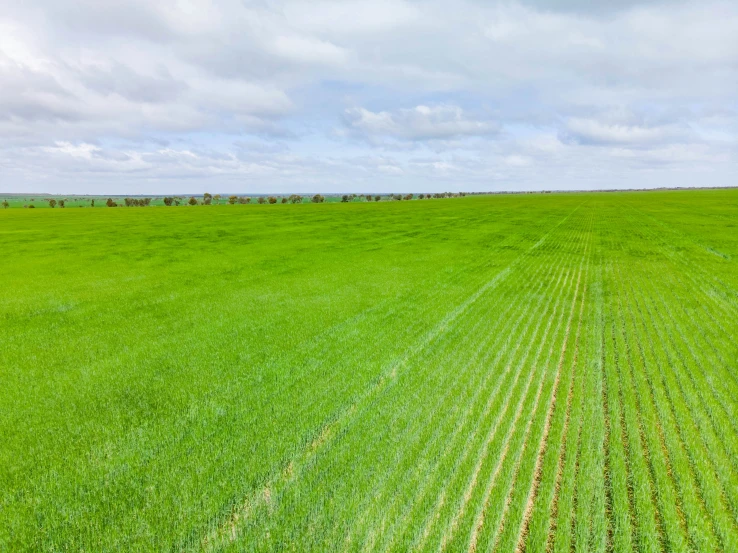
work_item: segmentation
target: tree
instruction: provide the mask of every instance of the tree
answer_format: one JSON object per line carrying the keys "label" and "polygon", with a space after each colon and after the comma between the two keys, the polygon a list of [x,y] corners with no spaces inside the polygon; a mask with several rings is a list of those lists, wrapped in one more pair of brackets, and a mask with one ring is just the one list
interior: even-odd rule
{"label": "tree", "polygon": [[349,196],[347,195],[343,195],[341,201],[342,203],[346,203],[349,202]]}
{"label": "tree", "polygon": [[381,196],[380,195],[376,195],[375,197],[375,201],[378,202],[381,200]]}
{"label": "tree", "polygon": [[60,199],[58,202],[58,204],[60,208],[64,208],[66,200],[64,199]]}
{"label": "tree", "polygon": [[267,201],[266,200],[263,196],[259,196],[257,200],[257,201],[259,204],[263,204]]}
{"label": "tree", "polygon": [[210,193],[206,192],[203,196],[203,200],[210,199],[211,201],[213,196]]}
{"label": "tree", "polygon": [[249,197],[240,197],[237,201],[241,204],[248,204],[251,202],[251,198]]}
{"label": "tree", "polygon": [[403,198],[406,200],[411,200],[413,198],[413,194],[408,194]]}
{"label": "tree", "polygon": [[56,205],[56,200],[52,198],[53,199],[48,200],[48,203],[51,208],[54,208]]}
{"label": "tree", "polygon": [[281,199],[281,203],[284,204],[285,204],[289,201],[288,200],[286,197],[282,197]]}
{"label": "tree", "polygon": [[7,200],[3,200],[2,205],[4,209],[7,209],[9,206],[9,202]]}
{"label": "tree", "polygon": [[273,196],[269,196],[268,199],[269,204],[276,204],[277,202],[277,198]]}
{"label": "tree", "polygon": [[174,198],[172,197],[164,197],[163,199],[165,206],[171,206],[174,200]]}
{"label": "tree", "polygon": [[212,197],[204,197],[203,200],[203,204],[206,205],[211,205],[212,199]]}
{"label": "tree", "polygon": [[188,199],[188,204],[192,206],[197,205],[198,203],[197,199],[193,198],[195,197],[190,197],[189,201]]}
{"label": "tree", "polygon": [[221,200],[221,196],[220,194],[216,194],[213,198],[216,202],[216,204],[219,204],[220,198]]}
{"label": "tree", "polygon": [[236,195],[230,195],[228,199],[228,203],[231,205],[235,204],[237,202],[238,198]]}
{"label": "tree", "polygon": [[112,198],[108,198],[106,202],[106,206],[109,207],[117,207],[117,203],[112,200]]}
{"label": "tree", "polygon": [[299,195],[294,194],[289,197],[289,201],[294,204],[298,203],[302,203],[303,198]]}
{"label": "tree", "polygon": [[323,203],[325,199],[322,195],[318,194],[315,194],[311,199],[312,202],[315,203]]}
{"label": "tree", "polygon": [[95,205],[95,200],[93,199],[91,199],[90,202],[91,207],[94,207]]}

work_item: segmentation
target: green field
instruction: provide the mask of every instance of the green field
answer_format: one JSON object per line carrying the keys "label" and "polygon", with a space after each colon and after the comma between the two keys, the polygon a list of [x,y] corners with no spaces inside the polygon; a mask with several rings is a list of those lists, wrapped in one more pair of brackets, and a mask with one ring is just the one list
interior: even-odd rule
{"label": "green field", "polygon": [[738,552],[738,190],[481,196],[429,201],[175,208],[0,210],[0,551],[491,551]]}

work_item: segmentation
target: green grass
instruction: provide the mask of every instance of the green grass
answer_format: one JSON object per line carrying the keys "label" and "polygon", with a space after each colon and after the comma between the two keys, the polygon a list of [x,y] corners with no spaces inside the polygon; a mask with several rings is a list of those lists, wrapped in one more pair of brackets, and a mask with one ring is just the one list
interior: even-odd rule
{"label": "green grass", "polygon": [[110,209],[0,209],[0,551],[600,551],[738,551],[738,190],[478,196],[430,201]]}

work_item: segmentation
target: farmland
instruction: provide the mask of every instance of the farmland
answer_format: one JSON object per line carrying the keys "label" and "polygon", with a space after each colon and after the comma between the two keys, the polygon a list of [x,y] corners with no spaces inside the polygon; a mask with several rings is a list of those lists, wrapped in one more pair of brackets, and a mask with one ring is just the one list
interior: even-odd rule
{"label": "farmland", "polygon": [[187,208],[0,210],[0,550],[19,551],[601,551],[738,551],[738,190],[485,196],[406,202],[196,206]]}

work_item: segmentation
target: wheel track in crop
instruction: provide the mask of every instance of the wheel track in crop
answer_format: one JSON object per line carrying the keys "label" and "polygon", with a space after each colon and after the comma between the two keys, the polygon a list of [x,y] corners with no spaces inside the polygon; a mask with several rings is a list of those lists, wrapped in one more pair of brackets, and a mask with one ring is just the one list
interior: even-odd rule
{"label": "wheel track in crop", "polygon": [[[304,455],[306,453],[310,454],[316,450],[316,445],[321,444],[330,436],[333,425],[337,416],[334,416],[334,420],[327,423],[323,426],[319,432],[316,432],[309,444],[301,453]],[[287,474],[292,480],[295,465],[294,458],[281,472],[275,473],[271,480],[273,481],[277,479],[279,475]],[[372,388],[370,386],[370,391],[383,383],[388,372],[385,370],[377,381],[376,379]],[[228,517],[237,520],[243,520],[243,513],[239,513],[237,509]],[[206,543],[213,543],[213,535],[218,529],[211,531],[210,535],[206,537]],[[256,500],[258,504],[261,490],[256,490],[251,494]],[[251,507],[245,507],[251,503],[247,500],[243,505],[242,511],[251,511]],[[426,310],[429,311],[434,308],[435,302],[428,301]],[[233,525],[231,522],[225,521],[222,530],[228,527],[232,529]],[[313,362],[313,371],[318,369],[320,365],[318,362]],[[273,486],[268,481],[262,489],[269,489]],[[353,413],[350,406],[347,410],[344,410],[344,415]],[[310,409],[311,403],[303,410],[306,411]],[[443,290],[438,290],[435,295],[440,295]],[[315,399],[312,404],[318,403],[319,399]],[[292,384],[297,386],[297,380]],[[296,458],[300,457],[299,453]],[[304,380],[307,376],[301,379]]]}
{"label": "wheel track in crop", "polygon": [[298,453],[288,464],[286,468],[273,474],[262,487],[248,494],[231,512],[229,516],[202,537],[196,547],[208,551],[219,548],[223,544],[234,541],[240,533],[238,529],[251,514],[256,505],[264,504],[265,490],[271,490],[277,482],[285,483],[293,480],[297,465],[304,465],[313,457],[318,450],[330,443],[337,433],[339,427],[352,417],[361,404],[371,403],[373,397],[380,393],[386,385],[408,361],[446,331],[447,326],[451,324],[486,292],[505,279],[525,255],[540,247],[553,232],[567,221],[583,204],[579,204],[547,232],[531,247],[484,284],[454,309],[448,312],[444,318],[421,340],[420,344],[408,349],[403,357],[389,366],[359,398],[334,416],[333,420],[323,426],[309,446]]}
{"label": "wheel track in crop", "polygon": [[[394,485],[389,486],[383,483],[388,480],[400,478],[401,474],[394,474],[388,471],[383,475],[387,478],[383,478],[380,482],[369,487],[376,492],[372,495],[371,499],[374,506],[382,505],[385,507],[382,512],[386,513],[381,517],[381,521],[372,527],[372,532],[368,541],[361,540],[364,544],[364,549],[374,549],[373,540],[377,533],[386,534],[384,530],[385,522],[386,518],[391,518],[389,514],[392,510],[388,509],[395,503],[396,497],[393,496],[392,501],[382,501],[382,490],[396,489]],[[418,454],[420,458],[423,458],[424,453],[430,446],[434,444],[436,440],[434,439],[427,442],[422,452]],[[403,444],[403,450],[410,449],[404,438],[395,436],[395,441]],[[422,429],[418,429],[411,440],[413,442],[417,442],[418,433]],[[477,334],[473,331],[463,330],[466,336]],[[437,439],[442,426],[439,426],[434,435]],[[514,305],[512,304],[508,306],[508,310],[515,312]],[[497,318],[503,318],[504,312],[497,314]],[[502,299],[494,298],[496,305]],[[366,511],[361,519],[366,519],[367,516]],[[447,417],[445,421],[452,422],[451,418]],[[398,457],[396,462],[401,462],[401,457]],[[484,343],[480,345],[480,349],[486,345]],[[430,412],[437,412],[431,408]],[[397,411],[402,411],[402,408],[398,408]],[[459,328],[458,332],[463,332]],[[358,525],[361,526],[361,520]],[[406,483],[403,480],[403,485]],[[508,323],[511,321],[505,321]],[[460,348],[463,350],[466,348]],[[420,392],[416,392],[415,395]],[[353,530],[350,532],[353,534]]]}

